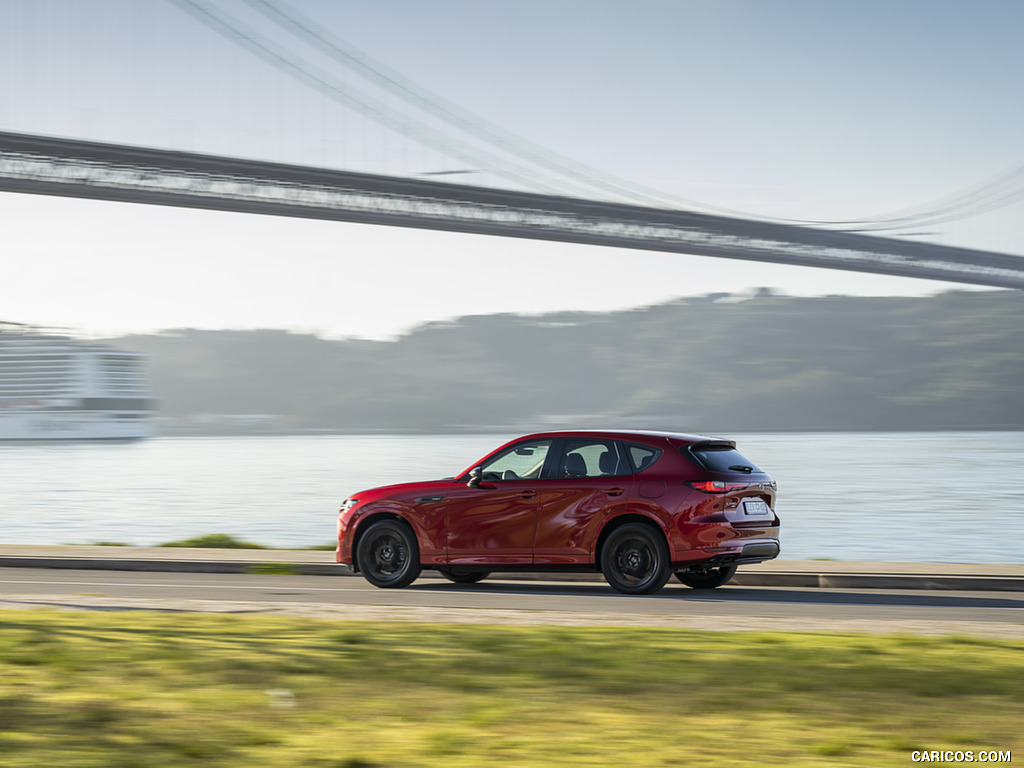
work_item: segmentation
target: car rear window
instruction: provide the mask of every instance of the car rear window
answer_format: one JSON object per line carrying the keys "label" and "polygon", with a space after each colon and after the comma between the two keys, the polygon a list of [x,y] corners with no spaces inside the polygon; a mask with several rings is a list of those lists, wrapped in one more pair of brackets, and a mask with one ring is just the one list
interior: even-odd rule
{"label": "car rear window", "polygon": [[638,473],[642,471],[653,464],[661,454],[661,450],[644,445],[634,444],[626,444],[627,451],[634,467],[634,471]]}
{"label": "car rear window", "polygon": [[744,456],[733,446],[726,443],[712,443],[708,444],[694,444],[689,446],[684,450],[692,456],[707,470],[725,473],[733,472],[752,473],[762,471],[759,467]]}

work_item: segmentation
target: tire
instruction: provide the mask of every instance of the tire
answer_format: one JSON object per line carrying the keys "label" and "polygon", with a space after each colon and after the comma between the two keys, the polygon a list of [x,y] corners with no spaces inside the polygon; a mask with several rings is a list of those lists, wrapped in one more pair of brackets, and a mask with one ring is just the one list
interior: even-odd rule
{"label": "tire", "polygon": [[441,574],[450,581],[457,584],[470,584],[478,582],[490,575],[490,571],[478,571],[455,573],[442,571]]}
{"label": "tire", "polygon": [[695,589],[711,589],[724,585],[736,574],[737,566],[722,566],[722,567],[687,573],[676,573],[676,578],[685,585]]}
{"label": "tire", "polygon": [[640,523],[629,523],[614,530],[603,545],[601,556],[601,570],[606,580],[613,589],[624,594],[652,594],[663,588],[672,574],[669,552],[664,535],[652,526]]}
{"label": "tire", "polygon": [[384,520],[371,525],[360,539],[357,549],[357,562],[359,570],[367,581],[375,586],[383,588],[401,588],[409,585],[420,575],[421,569],[418,544],[412,530],[404,521],[392,520]]}

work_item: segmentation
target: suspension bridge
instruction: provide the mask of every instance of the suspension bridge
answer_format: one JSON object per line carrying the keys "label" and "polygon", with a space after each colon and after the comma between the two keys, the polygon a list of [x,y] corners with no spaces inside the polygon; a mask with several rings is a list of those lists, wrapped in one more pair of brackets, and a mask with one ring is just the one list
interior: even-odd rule
{"label": "suspension bridge", "polygon": [[[405,113],[308,64],[288,48],[230,15],[212,0],[168,0],[223,37],[318,93],[458,162],[486,169],[515,187],[525,185],[539,191],[525,191],[347,171],[153,148],[6,132],[0,133],[0,191],[207,209],[566,242],[873,273],[1015,289],[1024,288],[1024,257],[868,234],[853,226],[839,229],[717,212],[706,213],[574,162],[470,114],[377,62],[277,0],[241,0],[305,45],[325,55],[405,104]],[[1020,190],[995,187],[957,204],[962,210],[1012,199]],[[947,220],[958,213],[957,207],[931,211],[932,220]],[[913,219],[896,216],[891,222],[904,225]]]}
{"label": "suspension bridge", "polygon": [[866,272],[1008,288],[1024,289],[1024,257],[798,226],[610,202],[341,171],[180,152],[0,132],[0,191],[174,206],[548,240]]}

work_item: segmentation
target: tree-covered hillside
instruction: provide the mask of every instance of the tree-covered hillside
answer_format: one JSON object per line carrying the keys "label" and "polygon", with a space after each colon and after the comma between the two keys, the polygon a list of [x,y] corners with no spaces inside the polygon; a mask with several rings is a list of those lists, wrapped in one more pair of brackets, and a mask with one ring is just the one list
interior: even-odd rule
{"label": "tree-covered hillside", "polygon": [[959,292],[927,298],[795,298],[763,294],[747,300],[721,295],[682,300],[638,310],[610,313],[562,313],[540,316],[489,315],[425,325],[393,342],[331,340],[277,330],[239,331],[184,330],[114,340],[115,344],[148,353],[151,383],[166,416],[202,413],[276,415],[276,430],[437,430],[489,426],[526,428],[546,424],[641,426],[712,432],[767,430],[863,429],[1024,428],[1024,293],[1015,291]]}

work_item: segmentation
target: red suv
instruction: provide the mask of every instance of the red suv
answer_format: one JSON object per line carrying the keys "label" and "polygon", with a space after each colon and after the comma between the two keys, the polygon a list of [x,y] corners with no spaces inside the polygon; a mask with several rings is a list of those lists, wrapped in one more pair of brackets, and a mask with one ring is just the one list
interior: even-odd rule
{"label": "red suv", "polygon": [[628,595],[658,592],[672,576],[693,588],[714,588],[730,580],[739,565],[769,560],[779,555],[779,519],[774,513],[776,485],[772,478],[738,452],[733,441],[675,433],[607,431],[559,431],[523,436],[500,447],[454,478],[379,487],[355,495],[343,502],[338,523],[337,562],[349,565],[377,587],[405,587],[425,569],[435,569],[455,583],[473,583],[496,571],[600,571],[613,588]]}

